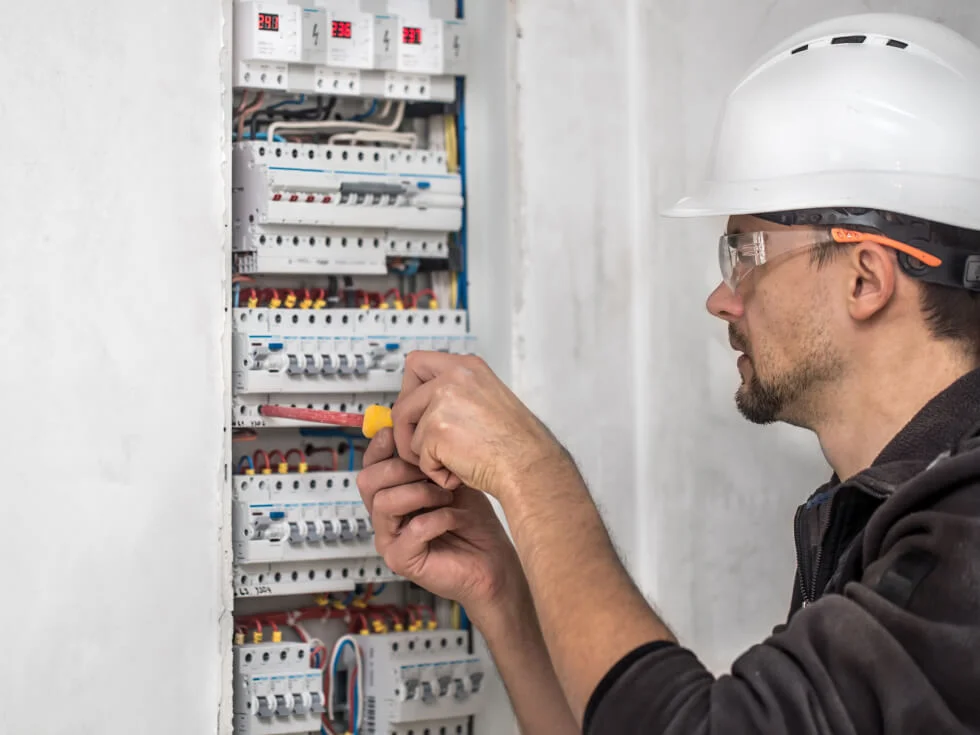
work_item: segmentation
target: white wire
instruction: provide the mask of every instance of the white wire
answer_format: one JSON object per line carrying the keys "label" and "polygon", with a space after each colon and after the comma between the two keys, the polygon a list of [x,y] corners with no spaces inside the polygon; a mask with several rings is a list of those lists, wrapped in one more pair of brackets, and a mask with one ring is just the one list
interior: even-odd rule
{"label": "white wire", "polygon": [[[350,641],[354,649],[357,672],[358,708],[358,720],[356,724],[359,730],[363,720],[364,684],[364,668],[360,649],[354,636],[346,635],[339,638],[336,642],[330,657],[329,668],[328,690],[330,694],[327,704],[328,710],[328,719],[336,721],[335,713],[333,704],[336,684],[334,672],[342,646],[345,641]],[[354,703],[348,703],[349,708]]]}
{"label": "white wire", "polygon": [[417,144],[417,135],[413,133],[397,133],[374,131],[360,131],[352,133],[340,133],[333,135],[329,138],[329,144],[352,143],[364,142],[369,143],[388,143],[411,148],[415,148]]}
{"label": "white wire", "polygon": [[274,140],[277,132],[281,130],[300,131],[327,131],[331,130],[350,131],[367,131],[396,132],[404,120],[405,102],[401,101],[397,105],[395,117],[390,124],[382,124],[353,121],[327,121],[297,122],[279,121],[271,124],[267,131],[267,140]]}

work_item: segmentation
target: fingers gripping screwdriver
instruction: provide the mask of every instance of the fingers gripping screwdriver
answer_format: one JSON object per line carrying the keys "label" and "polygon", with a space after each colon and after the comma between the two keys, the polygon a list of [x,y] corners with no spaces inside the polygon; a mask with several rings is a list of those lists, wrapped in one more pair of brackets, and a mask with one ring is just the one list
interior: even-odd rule
{"label": "fingers gripping screwdriver", "polygon": [[289,419],[341,427],[360,428],[363,436],[370,439],[383,429],[393,427],[391,412],[389,408],[378,405],[370,405],[363,414],[336,412],[303,408],[265,405],[259,408],[259,412],[263,417]]}

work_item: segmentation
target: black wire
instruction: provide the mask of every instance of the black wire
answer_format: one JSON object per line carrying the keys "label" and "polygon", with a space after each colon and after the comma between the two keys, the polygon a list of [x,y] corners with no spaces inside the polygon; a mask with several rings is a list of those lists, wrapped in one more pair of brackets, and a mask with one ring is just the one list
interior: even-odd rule
{"label": "black wire", "polygon": [[317,95],[317,108],[293,111],[282,108],[275,109],[265,108],[256,113],[249,121],[251,139],[256,140],[262,124],[270,124],[279,118],[285,121],[326,121],[337,104],[337,97],[330,97],[325,105],[322,96]]}

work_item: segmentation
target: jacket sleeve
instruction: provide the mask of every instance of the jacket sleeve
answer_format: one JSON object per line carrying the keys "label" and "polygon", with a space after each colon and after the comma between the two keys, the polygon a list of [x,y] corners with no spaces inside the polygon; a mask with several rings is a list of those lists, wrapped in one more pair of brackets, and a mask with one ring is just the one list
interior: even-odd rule
{"label": "jacket sleeve", "polygon": [[[980,665],[976,657],[980,642],[980,509],[972,507],[945,514],[936,508],[907,515],[886,533],[873,563],[866,568],[861,581],[848,584],[842,594],[830,594],[798,612],[784,629],[740,656],[729,674],[715,679],[690,651],[676,645],[637,650],[610,671],[591,699],[583,728],[587,735],[744,735],[761,733],[795,735],[865,735],[907,733],[980,733]],[[975,492],[966,504],[973,506],[978,496]]]}

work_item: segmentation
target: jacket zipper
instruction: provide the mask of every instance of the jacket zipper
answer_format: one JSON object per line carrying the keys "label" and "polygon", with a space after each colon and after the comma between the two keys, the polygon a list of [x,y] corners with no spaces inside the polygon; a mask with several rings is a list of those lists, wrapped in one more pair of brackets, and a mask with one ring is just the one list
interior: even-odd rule
{"label": "jacket zipper", "polygon": [[809,591],[806,583],[808,569],[807,564],[809,555],[803,553],[802,536],[803,516],[807,506],[804,504],[797,509],[796,516],[794,520],[794,528],[795,544],[797,560],[797,576],[803,607],[806,607],[810,603]]}
{"label": "jacket zipper", "polygon": [[798,578],[803,608],[814,601],[818,593],[816,588],[821,575],[827,536],[834,523],[837,500],[841,492],[852,488],[879,500],[885,499],[894,489],[866,477],[863,481],[852,481],[840,485],[828,501],[831,505],[826,517],[826,522],[820,530],[818,544],[812,567],[810,566],[809,551],[804,553],[802,544],[804,525],[804,515],[807,508],[805,504],[798,508],[794,526],[795,543],[797,556]]}

